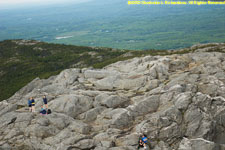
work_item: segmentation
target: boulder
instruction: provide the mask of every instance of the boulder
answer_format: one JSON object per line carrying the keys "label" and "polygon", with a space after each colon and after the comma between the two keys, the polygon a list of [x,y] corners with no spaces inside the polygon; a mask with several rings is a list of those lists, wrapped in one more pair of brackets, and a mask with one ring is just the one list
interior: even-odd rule
{"label": "boulder", "polygon": [[105,78],[109,76],[114,76],[118,74],[118,72],[114,71],[100,70],[86,70],[84,73],[85,78],[90,78],[101,79]]}
{"label": "boulder", "polygon": [[3,101],[1,102],[0,103],[0,116],[5,114],[6,113],[13,111],[17,109],[17,105],[15,104],[8,103],[7,101]]}
{"label": "boulder", "polygon": [[71,131],[73,131],[83,134],[87,134],[91,131],[91,127],[87,124],[83,123],[82,121],[76,120],[72,122],[68,127]]}
{"label": "boulder", "polygon": [[224,149],[224,147],[212,142],[201,138],[193,139],[190,140],[185,138],[185,139],[182,140],[179,146],[178,150],[221,150],[221,146],[222,147],[223,147],[222,149]]}
{"label": "boulder", "polygon": [[184,92],[186,93],[182,93],[178,95],[177,96],[175,99],[175,103],[174,104],[177,109],[181,111],[185,111],[188,107],[191,102],[192,96],[191,92]]}
{"label": "boulder", "polygon": [[134,105],[135,106],[129,107],[131,111],[134,116],[143,115],[143,114],[152,113],[156,111],[157,111],[157,110],[159,106],[159,97],[158,95],[155,95],[148,97]]}
{"label": "boulder", "polygon": [[80,73],[81,72],[80,69],[67,69],[63,71],[56,77],[56,78],[54,82],[56,83],[54,84],[59,84],[64,85],[66,86],[71,85],[77,80]]}
{"label": "boulder", "polygon": [[120,106],[124,104],[127,100],[124,98],[122,98],[116,95],[112,95],[110,96],[105,99],[101,101],[101,105],[105,106],[109,108],[115,108]]}
{"label": "boulder", "polygon": [[90,122],[95,120],[99,114],[101,114],[102,111],[104,111],[105,107],[100,107],[102,106],[91,109],[85,113],[85,115],[84,119],[86,122]]}
{"label": "boulder", "polygon": [[64,113],[74,118],[78,116],[80,114],[84,112],[89,110],[89,109],[93,107],[93,102],[92,98],[85,96],[69,95],[66,95],[62,96],[49,103],[49,107],[56,112],[63,113]]}

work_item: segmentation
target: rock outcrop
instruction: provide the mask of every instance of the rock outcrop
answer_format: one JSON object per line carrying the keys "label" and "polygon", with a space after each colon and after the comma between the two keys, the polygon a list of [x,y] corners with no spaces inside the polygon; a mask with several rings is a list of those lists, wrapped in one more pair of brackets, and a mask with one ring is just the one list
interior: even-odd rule
{"label": "rock outcrop", "polygon": [[[148,56],[115,63],[108,66],[101,70],[87,69],[69,69],[65,70],[58,75],[42,80],[37,78],[23,88],[10,98],[0,103],[0,149],[7,150],[86,150],[90,149],[97,150],[136,150],[137,145],[140,134],[146,134],[149,139],[150,146],[152,150],[225,150],[225,57],[225,53],[213,52],[207,52],[199,50],[192,53],[179,55],[161,56]],[[42,103],[42,95],[47,95],[52,114],[42,116],[38,113],[29,113],[26,107],[28,98],[32,96],[36,101],[36,109],[39,110]]]}

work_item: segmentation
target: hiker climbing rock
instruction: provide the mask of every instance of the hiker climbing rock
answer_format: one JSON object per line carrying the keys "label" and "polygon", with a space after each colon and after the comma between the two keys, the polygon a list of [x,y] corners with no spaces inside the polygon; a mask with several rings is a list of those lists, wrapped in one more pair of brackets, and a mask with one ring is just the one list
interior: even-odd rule
{"label": "hiker climbing rock", "polygon": [[138,149],[142,148],[140,149],[144,148],[146,150],[148,148],[149,149],[150,148],[147,142],[148,142],[147,136],[143,134],[144,135],[142,135],[139,137],[137,149]]}
{"label": "hiker climbing rock", "polygon": [[144,135],[142,135],[142,139],[141,139],[143,143],[144,149],[147,149],[146,144],[147,146],[147,137]]}
{"label": "hiker climbing rock", "polygon": [[144,146],[142,140],[139,140],[138,147],[136,148],[140,149],[138,148],[143,148]]}

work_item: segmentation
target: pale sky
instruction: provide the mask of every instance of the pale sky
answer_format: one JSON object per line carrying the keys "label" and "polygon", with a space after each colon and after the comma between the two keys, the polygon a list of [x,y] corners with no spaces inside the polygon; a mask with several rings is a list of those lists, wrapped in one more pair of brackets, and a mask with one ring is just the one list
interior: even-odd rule
{"label": "pale sky", "polygon": [[89,0],[0,0],[0,6],[9,5],[7,6],[12,5],[20,5],[35,4],[44,4],[53,3],[51,4],[62,2],[62,3],[69,2],[84,2]]}

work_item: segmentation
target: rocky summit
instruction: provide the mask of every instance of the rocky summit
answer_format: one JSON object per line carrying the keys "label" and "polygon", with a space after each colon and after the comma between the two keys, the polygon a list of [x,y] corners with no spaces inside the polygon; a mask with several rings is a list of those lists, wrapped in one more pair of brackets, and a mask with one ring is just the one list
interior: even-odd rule
{"label": "rocky summit", "polygon": [[[156,150],[225,150],[225,52],[209,52],[214,47],[207,47],[185,54],[180,54],[165,56],[147,56],[118,62],[98,70],[89,68],[81,69],[75,68],[62,71],[59,75],[44,79],[37,78],[12,96],[12,97],[0,103],[0,149],[3,150],[137,150],[138,140],[141,134],[146,134],[148,141],[148,145],[147,149]],[[53,113],[42,116],[38,112],[43,104],[42,96],[47,95],[49,107]],[[28,112],[27,101],[30,97],[34,97],[36,104],[36,113]]]}

